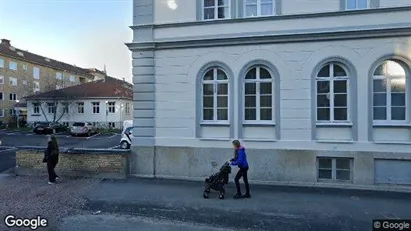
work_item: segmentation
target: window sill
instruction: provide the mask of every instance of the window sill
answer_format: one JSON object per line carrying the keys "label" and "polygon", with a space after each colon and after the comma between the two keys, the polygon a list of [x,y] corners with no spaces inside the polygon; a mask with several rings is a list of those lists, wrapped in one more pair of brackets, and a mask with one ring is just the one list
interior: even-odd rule
{"label": "window sill", "polygon": [[388,123],[373,123],[373,127],[411,127],[411,124],[407,123],[392,123],[386,122]]}
{"label": "window sill", "polygon": [[397,145],[411,145],[411,141],[373,141],[373,143],[377,144],[381,144],[388,145],[386,144],[390,145],[388,144]]}
{"label": "window sill", "polygon": [[206,122],[204,121],[199,123],[201,124],[199,125],[204,126],[230,126],[230,123],[228,122]]}
{"label": "window sill", "polygon": [[228,138],[198,138],[202,141],[229,141],[232,139]]}
{"label": "window sill", "polygon": [[320,143],[331,143],[346,144],[351,144],[356,142],[353,140],[315,140],[315,142]]}
{"label": "window sill", "polygon": [[244,121],[243,124],[243,126],[274,126],[277,124],[273,121]]}
{"label": "window sill", "polygon": [[341,180],[335,179],[337,180],[329,179],[323,179],[317,178],[317,182],[320,183],[335,184],[351,184],[354,182],[351,180]]}
{"label": "window sill", "polygon": [[256,139],[254,138],[250,139],[244,138],[246,139],[241,139],[242,141],[249,142],[277,142],[277,140],[275,139]]}
{"label": "window sill", "polygon": [[317,122],[316,125],[318,127],[352,127],[353,125],[353,123],[349,122],[339,122],[341,123],[337,122]]}

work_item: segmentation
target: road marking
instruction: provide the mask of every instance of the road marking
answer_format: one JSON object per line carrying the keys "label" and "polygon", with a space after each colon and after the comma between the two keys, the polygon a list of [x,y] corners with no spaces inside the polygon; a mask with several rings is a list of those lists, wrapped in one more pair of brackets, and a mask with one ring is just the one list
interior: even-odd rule
{"label": "road marking", "polygon": [[116,134],[114,135],[109,137],[109,138],[113,138],[121,134]]}
{"label": "road marking", "polygon": [[87,140],[88,140],[101,134],[98,133],[92,136],[88,137],[87,136]]}
{"label": "road marking", "polygon": [[8,148],[10,149],[0,150],[0,153],[5,152],[7,152],[17,150],[17,148]]}
{"label": "road marking", "polygon": [[115,146],[108,149],[116,149],[122,147],[120,145],[117,145]]}

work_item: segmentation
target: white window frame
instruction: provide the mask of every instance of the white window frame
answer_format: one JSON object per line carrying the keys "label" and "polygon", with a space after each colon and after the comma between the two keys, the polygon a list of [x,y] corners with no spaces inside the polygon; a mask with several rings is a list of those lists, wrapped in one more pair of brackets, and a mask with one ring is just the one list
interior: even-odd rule
{"label": "white window frame", "polygon": [[[257,0],[257,2],[255,3],[247,3],[247,0],[243,0],[244,2],[244,6],[243,13],[244,17],[265,17],[272,16],[276,15],[276,1],[279,1],[277,0],[271,0],[272,8],[272,14],[270,15],[261,15],[261,11],[263,3],[264,4],[268,4],[265,2],[261,2],[264,0]],[[257,7],[257,15],[251,16],[253,15],[249,16],[247,14],[247,6],[253,6],[251,5],[256,5]]]}
{"label": "white window frame", "polygon": [[[208,68],[204,73],[201,79],[201,93],[200,91],[201,97],[201,124],[217,124],[226,125],[230,124],[230,114],[231,116],[230,106],[231,102],[230,97],[231,99],[230,92],[230,80],[228,74],[222,68],[218,67]],[[218,109],[217,105],[218,101],[218,97],[217,88],[218,84],[227,84],[227,120],[218,120],[217,113]],[[204,84],[213,84],[213,120],[204,120],[204,97],[203,92]],[[221,70],[226,75],[227,79],[225,80],[217,80],[217,76],[218,70]],[[213,70],[213,80],[204,80],[205,74],[211,70]],[[219,95],[222,96],[224,95]]]}
{"label": "white window frame", "polygon": [[63,79],[63,73],[61,72],[56,72],[56,79],[61,80]]}
{"label": "white window frame", "polygon": [[129,115],[130,113],[130,105],[131,104],[127,103],[125,105],[125,114]]}
{"label": "white window frame", "polygon": [[74,75],[70,75],[69,79],[71,83],[72,82],[76,82],[76,77]]}
{"label": "white window frame", "polygon": [[77,102],[76,106],[77,104],[77,114],[84,114],[84,102]]}
{"label": "white window frame", "polygon": [[17,71],[18,67],[18,66],[17,62],[11,61],[9,61],[9,69],[15,71]]}
{"label": "white window frame", "polygon": [[367,7],[365,8],[359,8],[359,1],[362,1],[360,0],[350,0],[352,1],[356,1],[356,7],[353,9],[349,9],[348,6],[348,1],[351,1],[349,0],[344,0],[345,4],[345,10],[360,10],[369,9],[370,7],[370,0],[366,0],[367,2]]}
{"label": "white window frame", "polygon": [[56,107],[55,103],[47,103],[48,114],[55,114],[56,112]]}
{"label": "white window frame", "polygon": [[3,60],[5,59],[0,58],[0,68],[4,68],[5,61]]}
{"label": "white window frame", "polygon": [[[386,93],[385,91],[386,97],[386,120],[375,120],[374,117],[374,87],[372,90],[372,113],[371,111],[372,115],[373,124],[375,125],[379,125],[394,124],[392,125],[408,124],[409,122],[409,115],[408,98],[410,94],[409,92],[410,90],[408,86],[408,77],[406,73],[407,73],[404,67],[398,62],[394,60],[386,60],[379,64],[376,68],[373,73],[372,80],[374,83],[374,80],[383,80],[390,79],[388,80],[396,79],[400,79],[404,78],[405,80],[405,119],[403,120],[392,120],[391,109],[391,81],[386,81],[387,85],[386,86]],[[374,75],[374,73],[376,69],[385,63],[387,61],[391,61],[395,62],[403,68],[405,72],[405,76],[401,75]]]}
{"label": "white window frame", "polygon": [[12,86],[17,86],[18,84],[18,79],[14,77],[9,77],[9,84]]}
{"label": "white window frame", "polygon": [[[98,102],[93,102],[91,103],[92,105],[92,113],[95,114],[100,114],[100,103]],[[95,112],[95,108],[96,110],[98,107],[98,112]]]}
{"label": "white window frame", "polygon": [[[323,65],[317,73],[315,80],[315,114],[316,124],[351,124],[351,99],[350,88],[351,90],[350,81],[350,74],[345,65],[338,63],[334,62],[330,62]],[[334,120],[334,100],[335,96],[334,89],[334,81],[339,81],[342,80],[346,80],[347,100],[347,120]],[[317,100],[318,95],[317,82],[322,82],[327,80],[329,83],[329,93],[328,97],[330,102],[329,111],[330,109],[330,120],[318,120],[318,98]],[[345,72],[347,76],[334,76],[334,65],[340,66]],[[318,77],[319,72],[323,68],[329,65],[330,67],[329,71],[330,75],[329,77]]]}
{"label": "white window frame", "polygon": [[40,114],[40,103],[34,103],[32,104],[33,108],[33,114],[37,115]]}
{"label": "white window frame", "polygon": [[9,99],[10,101],[14,101],[18,100],[17,93],[10,93],[9,95]]}
{"label": "white window frame", "polygon": [[109,114],[113,114],[116,113],[116,102],[112,101],[111,101],[107,103],[107,111]]}
{"label": "white window frame", "polygon": [[69,108],[70,104],[68,102],[64,102],[60,104],[62,104],[62,113],[67,114],[69,113]]}
{"label": "white window frame", "polygon": [[[337,158],[333,157],[317,157],[317,161],[316,165],[317,165],[316,169],[317,181],[320,182],[340,182],[342,183],[353,182],[353,172],[354,160],[351,158],[342,157]],[[350,171],[350,178],[349,180],[345,180],[337,179],[337,170],[340,171],[347,171],[347,169],[337,169],[337,163],[336,165],[337,160],[349,160],[350,166],[349,173]],[[320,168],[319,164],[320,160],[321,159],[331,159],[331,163],[332,163],[331,169],[329,168]],[[319,178],[319,170],[331,170],[331,179]]]}
{"label": "white window frame", "polygon": [[0,84],[3,85],[4,83],[4,76],[0,76]]}
{"label": "white window frame", "polygon": [[34,86],[34,90],[33,88],[34,92],[36,92],[40,91],[40,82],[38,81],[33,81]]}
{"label": "white window frame", "polygon": [[38,67],[33,67],[33,78],[36,79],[40,79],[40,68]]}
{"label": "white window frame", "polygon": [[26,64],[22,64],[22,69],[25,71],[23,72],[27,72],[28,68]]}
{"label": "white window frame", "polygon": [[[202,2],[201,8],[202,10],[202,20],[208,21],[213,20],[220,20],[229,19],[232,17],[231,12],[231,0],[227,0],[229,5],[218,6],[218,0],[214,0],[214,5],[211,7],[206,7],[204,6],[204,2],[205,0],[200,1]],[[226,7],[228,6],[228,16],[224,18],[218,18],[218,8]],[[212,9],[210,8],[214,8],[214,18],[212,19],[205,19],[205,9]]]}
{"label": "white window frame", "polygon": [[[242,121],[243,119],[243,124],[267,124],[274,125],[275,123],[275,112],[276,108],[275,101],[275,95],[274,76],[272,72],[269,68],[266,67],[261,65],[257,65],[252,67],[247,70],[246,74],[251,70],[255,68],[256,70],[256,79],[246,79],[246,76],[243,76],[243,95],[240,97],[243,97],[243,116]],[[272,106],[271,104],[272,115],[271,120],[261,120],[260,111],[261,107],[260,102],[260,95],[261,97],[260,88],[260,84],[263,83],[271,83],[271,98]],[[256,120],[246,120],[245,117],[246,102],[245,97],[245,91],[246,91],[245,87],[246,83],[255,83],[256,85]],[[260,79],[260,69],[262,68],[266,69],[269,73],[271,77],[270,79]]]}

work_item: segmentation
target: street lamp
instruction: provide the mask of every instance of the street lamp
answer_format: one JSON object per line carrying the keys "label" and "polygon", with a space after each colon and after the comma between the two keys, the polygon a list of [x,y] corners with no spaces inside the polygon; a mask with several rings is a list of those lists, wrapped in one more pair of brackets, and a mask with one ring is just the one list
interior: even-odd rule
{"label": "street lamp", "polygon": [[[20,111],[19,107],[17,107],[17,111],[15,108],[16,112],[16,116],[17,124],[17,128],[19,128],[19,117]],[[16,100],[17,105],[20,101],[18,100]]]}

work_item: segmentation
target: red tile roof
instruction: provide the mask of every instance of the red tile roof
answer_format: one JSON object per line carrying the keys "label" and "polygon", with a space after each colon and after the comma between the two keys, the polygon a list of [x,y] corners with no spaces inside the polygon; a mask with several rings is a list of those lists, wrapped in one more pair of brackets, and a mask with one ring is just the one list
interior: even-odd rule
{"label": "red tile roof", "polygon": [[98,98],[117,98],[133,100],[133,92],[132,88],[128,87],[128,83],[118,80],[112,79],[114,80],[102,80],[91,82],[56,90],[40,93],[26,97],[24,98],[28,100],[47,99],[75,99]]}
{"label": "red tile roof", "polygon": [[26,51],[12,47],[9,40],[3,39],[0,45],[0,55],[2,55],[13,58],[37,64],[37,65],[42,66],[49,67],[58,70],[63,71],[82,76],[86,77],[93,78],[94,76],[90,74],[90,70],[82,68],[62,62],[55,60],[42,56]]}

